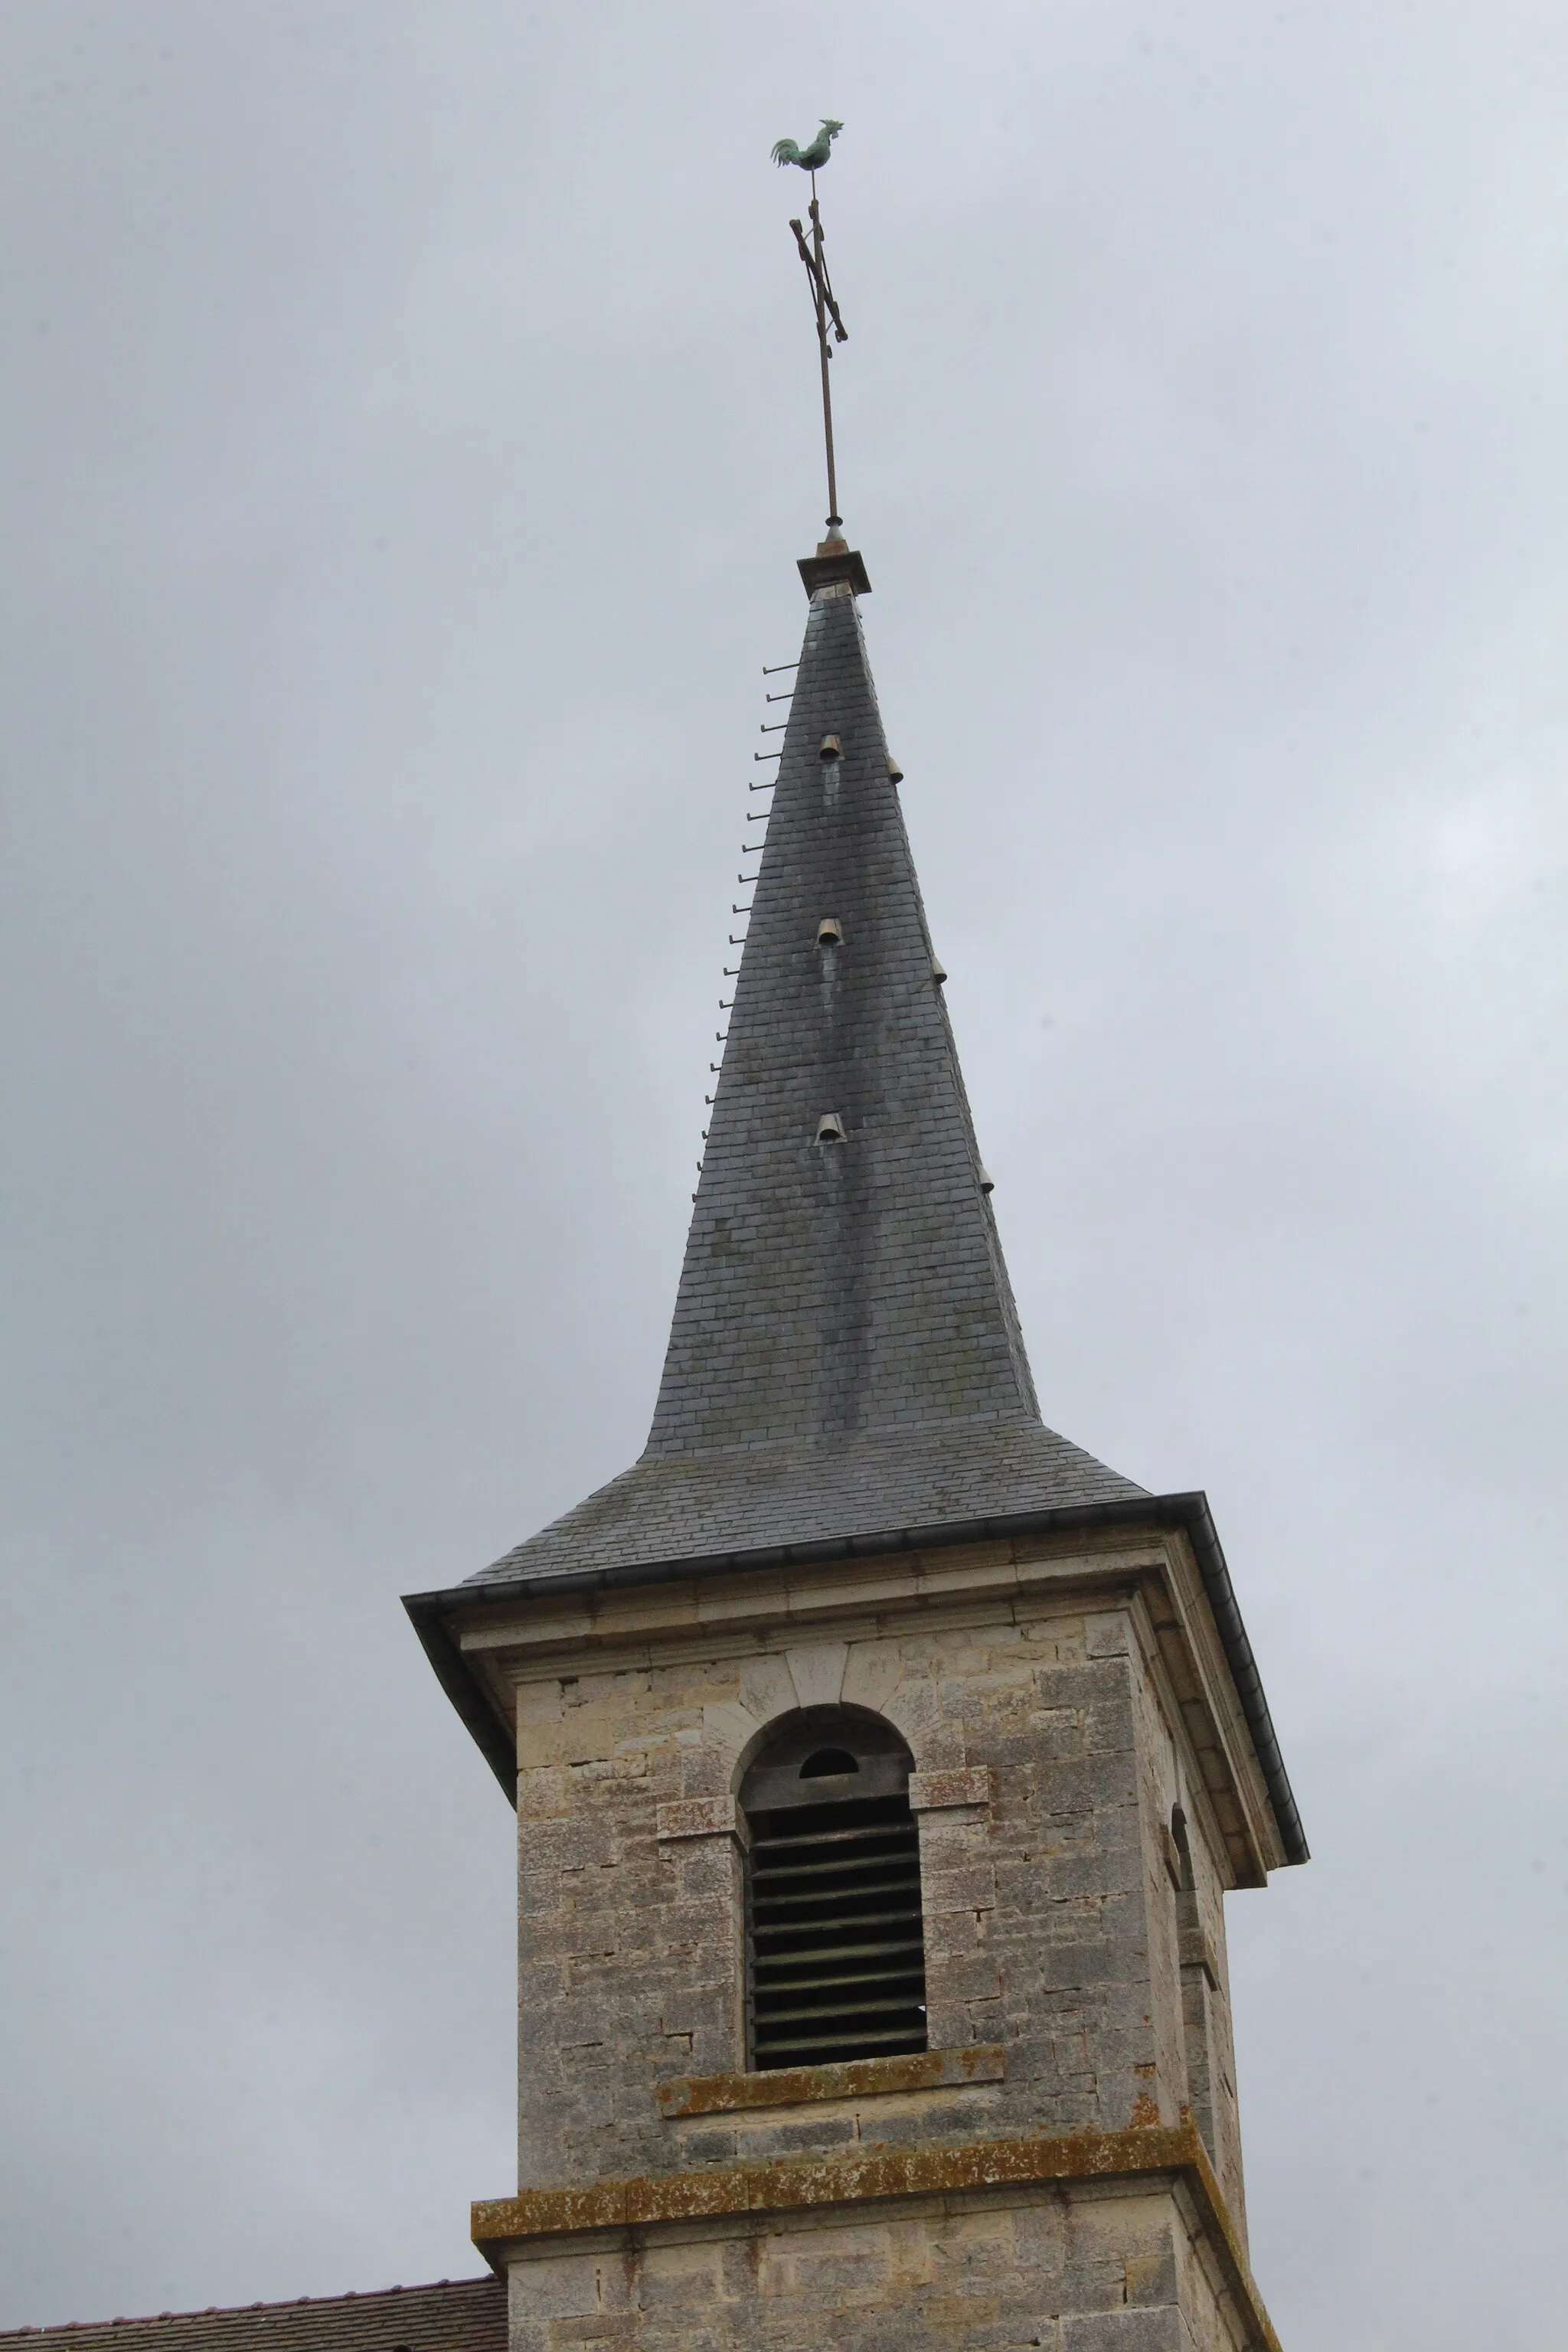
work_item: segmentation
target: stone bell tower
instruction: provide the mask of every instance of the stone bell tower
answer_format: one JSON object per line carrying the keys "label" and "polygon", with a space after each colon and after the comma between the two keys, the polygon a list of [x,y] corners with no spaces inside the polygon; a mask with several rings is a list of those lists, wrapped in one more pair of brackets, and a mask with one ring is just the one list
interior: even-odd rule
{"label": "stone bell tower", "polygon": [[407,1602],[431,1662],[519,1811],[520,2188],[474,2209],[475,2242],[509,2281],[513,2352],[608,2342],[632,2352],[1040,2347],[1054,2352],[1225,2352],[1276,2343],[1249,2273],[1222,1897],[1308,1851],[1206,1500],[1146,1494],[1042,1423],[954,1048],[861,632],[862,561],[833,539],[801,565],[811,604],[660,1388],[647,1448],[632,1468],[468,1582]]}

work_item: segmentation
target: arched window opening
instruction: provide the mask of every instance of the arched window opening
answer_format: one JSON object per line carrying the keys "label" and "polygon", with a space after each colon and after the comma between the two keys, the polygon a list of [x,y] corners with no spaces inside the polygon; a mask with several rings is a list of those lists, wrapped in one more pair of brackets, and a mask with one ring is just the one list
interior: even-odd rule
{"label": "arched window opening", "polygon": [[837,1709],[816,1709],[797,1717],[752,1762],[739,1792],[750,1835],[746,1878],[749,2063],[758,2071],[922,2051],[927,2047],[923,1942],[917,1828],[909,1802],[910,1754],[890,1725]]}

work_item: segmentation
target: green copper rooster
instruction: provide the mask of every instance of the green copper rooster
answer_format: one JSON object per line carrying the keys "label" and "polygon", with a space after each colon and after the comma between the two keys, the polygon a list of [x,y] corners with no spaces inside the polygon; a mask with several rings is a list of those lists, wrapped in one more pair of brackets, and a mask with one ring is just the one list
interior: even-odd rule
{"label": "green copper rooster", "polygon": [[812,173],[824,167],[831,159],[831,143],[844,126],[840,121],[824,117],[818,135],[803,150],[793,139],[784,139],[775,143],[771,152],[776,166],[794,164]]}

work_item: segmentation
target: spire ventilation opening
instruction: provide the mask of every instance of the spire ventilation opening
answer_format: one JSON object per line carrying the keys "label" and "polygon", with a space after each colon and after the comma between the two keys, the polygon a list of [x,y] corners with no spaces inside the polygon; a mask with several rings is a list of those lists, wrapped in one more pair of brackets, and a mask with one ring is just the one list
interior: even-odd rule
{"label": "spire ventilation opening", "polygon": [[816,944],[818,948],[839,946],[843,943],[843,932],[838,919],[824,917],[819,923],[816,934]]}
{"label": "spire ventilation opening", "polygon": [[946,970],[933,953],[931,967],[932,980],[936,986],[941,987],[946,983],[948,977]]}
{"label": "spire ventilation opening", "polygon": [[978,1170],[980,1188],[983,1193],[988,1195],[994,1191],[994,1181],[990,1177],[982,1162]]}
{"label": "spire ventilation opening", "polygon": [[904,779],[904,772],[894,756],[889,752],[887,758],[887,772],[889,780],[895,786],[900,784]]}
{"label": "spire ventilation opening", "polygon": [[822,739],[818,755],[820,760],[826,762],[838,760],[843,756],[840,738],[836,734],[830,733],[825,735]]}
{"label": "spire ventilation opening", "polygon": [[836,1111],[822,1114],[818,1120],[815,1140],[817,1145],[834,1143],[842,1144],[847,1141],[847,1133],[841,1118]]}

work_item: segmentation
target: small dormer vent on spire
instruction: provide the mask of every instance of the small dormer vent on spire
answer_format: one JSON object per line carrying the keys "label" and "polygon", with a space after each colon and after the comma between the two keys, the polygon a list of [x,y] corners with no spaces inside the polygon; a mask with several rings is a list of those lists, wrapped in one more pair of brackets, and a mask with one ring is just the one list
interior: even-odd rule
{"label": "small dormer vent on spire", "polygon": [[839,920],[831,917],[824,917],[819,922],[816,937],[817,948],[837,947],[843,943],[843,932]]}
{"label": "small dormer vent on spire", "polygon": [[819,1145],[847,1142],[847,1135],[842,1118],[836,1112],[823,1113],[818,1120],[815,1140]]}
{"label": "small dormer vent on spire", "polygon": [[818,756],[823,762],[837,761],[843,756],[841,740],[837,733],[827,733],[822,737]]}

